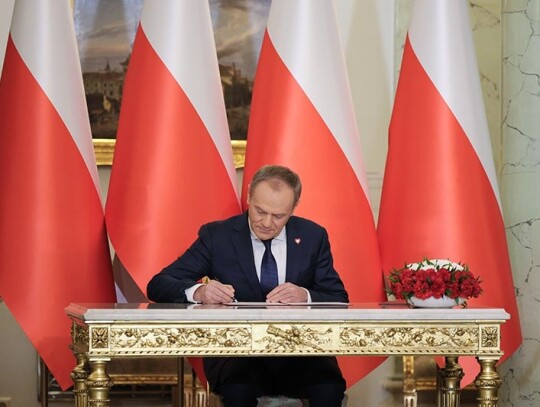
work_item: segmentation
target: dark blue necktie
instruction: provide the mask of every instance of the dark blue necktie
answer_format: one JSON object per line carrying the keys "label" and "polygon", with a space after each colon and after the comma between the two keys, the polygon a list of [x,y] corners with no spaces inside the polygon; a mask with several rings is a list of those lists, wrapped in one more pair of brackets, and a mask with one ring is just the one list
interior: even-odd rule
{"label": "dark blue necktie", "polygon": [[260,281],[263,291],[264,295],[266,295],[273,289],[278,285],[278,275],[277,264],[275,259],[272,253],[271,248],[272,238],[267,240],[262,240],[263,244],[264,244],[266,249],[263,256],[261,264],[261,274]]}

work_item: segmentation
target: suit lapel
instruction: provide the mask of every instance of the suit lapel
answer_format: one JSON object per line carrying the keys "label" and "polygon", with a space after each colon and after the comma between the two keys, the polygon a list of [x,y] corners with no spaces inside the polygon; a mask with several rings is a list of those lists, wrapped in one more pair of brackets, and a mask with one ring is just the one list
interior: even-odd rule
{"label": "suit lapel", "polygon": [[247,280],[253,295],[259,297],[253,301],[262,301],[264,300],[260,283],[257,274],[254,262],[253,246],[252,245],[250,231],[246,214],[238,218],[238,221],[234,227],[235,232],[233,235],[233,245],[242,270]]}
{"label": "suit lapel", "polygon": [[288,222],[286,228],[287,251],[286,270],[286,282],[296,283],[298,280],[298,276],[300,269],[299,264],[301,249],[301,242],[300,231],[294,217],[291,217]]}

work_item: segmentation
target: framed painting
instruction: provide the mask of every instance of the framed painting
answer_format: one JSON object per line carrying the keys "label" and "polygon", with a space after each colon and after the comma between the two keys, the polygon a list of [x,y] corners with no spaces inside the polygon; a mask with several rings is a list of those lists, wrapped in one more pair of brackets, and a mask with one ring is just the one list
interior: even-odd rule
{"label": "framed painting", "polygon": [[[117,126],[122,100],[123,81],[128,68],[130,55],[143,5],[143,0],[74,0],[74,19],[94,147],[98,165],[111,165],[113,159]],[[222,85],[232,145],[235,167],[243,167],[247,137],[247,129],[254,77],[271,0],[209,0]]]}

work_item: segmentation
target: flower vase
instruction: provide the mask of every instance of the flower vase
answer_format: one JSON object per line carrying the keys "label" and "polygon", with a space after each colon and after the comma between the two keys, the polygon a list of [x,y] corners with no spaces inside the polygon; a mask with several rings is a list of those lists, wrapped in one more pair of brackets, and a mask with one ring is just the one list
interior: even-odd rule
{"label": "flower vase", "polygon": [[454,306],[463,304],[465,300],[461,298],[454,299],[446,296],[442,296],[441,298],[429,297],[425,299],[420,299],[414,296],[411,297],[406,300],[409,304],[416,308],[450,308]]}

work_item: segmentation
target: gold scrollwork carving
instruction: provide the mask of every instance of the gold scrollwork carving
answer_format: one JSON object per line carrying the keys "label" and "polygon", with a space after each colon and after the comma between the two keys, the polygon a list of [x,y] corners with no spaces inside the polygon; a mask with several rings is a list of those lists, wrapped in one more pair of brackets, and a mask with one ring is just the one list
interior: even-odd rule
{"label": "gold scrollwork carving", "polygon": [[72,340],[74,345],[88,345],[88,327],[85,327],[75,323],[73,323],[71,327],[71,332]]}
{"label": "gold scrollwork carving", "polygon": [[476,379],[474,382],[475,386],[478,387],[497,387],[501,384],[501,380],[499,379]]}
{"label": "gold scrollwork carving", "polygon": [[325,330],[318,330],[304,326],[291,326],[287,328],[282,328],[275,325],[269,325],[266,330],[267,335],[254,342],[264,344],[267,351],[287,351],[292,352],[299,351],[303,348],[310,348],[322,352],[325,350],[320,345],[331,342],[328,336],[332,334],[333,329],[329,327]]}
{"label": "gold scrollwork carving", "polygon": [[446,369],[448,370],[441,370],[441,375],[445,378],[460,379],[462,378],[464,374],[463,374],[462,370],[450,370]]}
{"label": "gold scrollwork carving", "polygon": [[76,380],[83,380],[87,378],[88,374],[86,371],[79,371],[73,370],[70,374],[71,379],[75,381]]}
{"label": "gold scrollwork carving", "polygon": [[109,388],[113,386],[113,381],[109,379],[95,380],[90,379],[91,386],[97,388],[101,388],[105,387]]}
{"label": "gold scrollwork carving", "polygon": [[92,348],[97,349],[107,348],[109,344],[109,336],[108,329],[103,327],[93,327],[91,331],[92,343]]}
{"label": "gold scrollwork carving", "polygon": [[89,403],[91,407],[109,407],[110,403],[109,404],[110,400],[108,399],[91,399]]}
{"label": "gold scrollwork carving", "polygon": [[347,347],[364,348],[368,347],[372,350],[378,348],[422,348],[425,352],[425,348],[432,348],[436,351],[440,351],[441,346],[445,349],[452,348],[461,350],[474,347],[478,342],[479,331],[477,327],[431,327],[427,328],[405,327],[373,328],[351,327],[344,327],[340,334],[341,344]]}
{"label": "gold scrollwork carving", "polygon": [[223,328],[113,328],[111,334],[114,347],[123,348],[176,348],[180,347],[197,348],[211,347],[228,348],[247,347],[250,343],[251,336],[248,328],[227,327]]}
{"label": "gold scrollwork carving", "polygon": [[499,334],[499,330],[498,326],[490,326],[488,327],[483,327],[481,331],[481,346],[485,348],[494,348],[499,346],[498,342]]}

